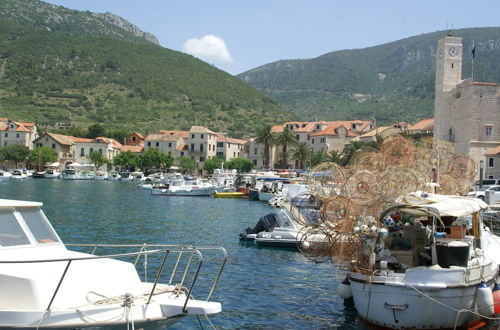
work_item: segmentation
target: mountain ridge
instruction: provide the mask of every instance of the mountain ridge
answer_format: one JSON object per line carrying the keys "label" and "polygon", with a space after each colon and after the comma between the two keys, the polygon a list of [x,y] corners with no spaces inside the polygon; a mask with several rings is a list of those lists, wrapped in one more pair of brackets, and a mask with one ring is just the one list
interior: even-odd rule
{"label": "mountain ridge", "polygon": [[[311,59],[276,61],[239,74],[239,78],[267,94],[292,111],[303,120],[309,120],[314,117],[320,117],[324,119],[366,119],[374,117],[382,123],[388,123],[396,121],[412,121],[433,116],[435,68],[435,54],[438,40],[449,31],[436,31],[361,49],[341,50],[327,53]],[[466,77],[471,75],[471,59],[469,55],[474,39],[476,48],[476,59],[474,76],[479,80],[490,81],[500,81],[500,69],[496,68],[500,52],[500,27],[462,29],[453,31],[454,35],[462,37],[464,46],[462,76]]]}

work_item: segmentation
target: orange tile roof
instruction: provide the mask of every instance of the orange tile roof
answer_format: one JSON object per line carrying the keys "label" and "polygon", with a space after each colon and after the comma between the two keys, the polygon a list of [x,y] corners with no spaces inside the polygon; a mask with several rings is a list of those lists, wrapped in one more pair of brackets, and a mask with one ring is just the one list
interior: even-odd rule
{"label": "orange tile roof", "polygon": [[248,142],[247,140],[238,139],[225,136],[226,135],[218,134],[217,137],[216,141],[219,142],[225,142],[237,144],[244,144]]}
{"label": "orange tile roof", "polygon": [[486,154],[483,155],[490,156],[500,155],[500,146],[496,146],[498,147],[491,149],[484,153]]}
{"label": "orange tile roof", "polygon": [[161,129],[160,134],[166,135],[170,135],[179,134],[185,139],[189,138],[189,131],[170,130],[162,130]]}
{"label": "orange tile roof", "polygon": [[[27,126],[32,127],[35,125],[31,123],[23,123],[14,121],[10,121],[16,125],[16,132],[32,132],[32,130],[27,128]],[[0,131],[3,131],[8,130],[8,125],[10,124],[6,124],[1,126],[0,127]]]}
{"label": "orange tile roof", "polygon": [[67,137],[72,140],[74,142],[82,143],[86,143],[93,142],[93,139],[84,138],[69,136]]}
{"label": "orange tile roof", "polygon": [[414,124],[409,127],[409,130],[429,130],[433,128],[434,124],[434,118],[430,118],[428,119],[424,119]]}
{"label": "orange tile roof", "polygon": [[145,138],[143,135],[137,132],[134,132],[132,133],[128,136],[135,135],[140,138],[143,139]]}
{"label": "orange tile roof", "polygon": [[142,145],[124,145],[123,147],[122,145],[121,151],[130,151],[136,153],[138,153],[143,152],[144,148],[144,146]]}
{"label": "orange tile roof", "polygon": [[284,131],[284,127],[280,125],[275,125],[277,126],[273,126],[271,129],[271,132],[276,133],[280,133]]}
{"label": "orange tile roof", "polygon": [[124,146],[116,140],[111,138],[103,137],[98,137],[93,140],[93,141],[98,142],[100,142],[97,140],[101,140],[106,143],[111,144],[116,148],[120,149]]}

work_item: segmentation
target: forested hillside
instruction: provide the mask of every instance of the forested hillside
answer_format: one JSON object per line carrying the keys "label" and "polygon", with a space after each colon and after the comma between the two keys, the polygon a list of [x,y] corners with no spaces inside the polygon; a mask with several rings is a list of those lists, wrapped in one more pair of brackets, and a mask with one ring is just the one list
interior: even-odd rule
{"label": "forested hillside", "polygon": [[[301,60],[287,60],[271,63],[243,73],[239,77],[276,100],[304,120],[310,120],[316,117],[322,119],[364,119],[375,118],[379,124],[400,121],[412,121],[433,116],[436,42],[448,33],[447,30],[413,37],[369,48],[338,51],[332,52],[313,59]],[[471,77],[471,60],[470,51],[474,39],[476,47],[474,81],[500,82],[500,28],[472,28],[452,31],[454,35],[463,38],[464,51],[463,58],[463,77]]]}
{"label": "forested hillside", "polygon": [[238,79],[194,57],[158,46],[155,38],[117,16],[76,11],[34,0],[1,0],[0,5],[0,116],[25,121],[35,121],[40,124],[52,125],[57,122],[67,122],[86,127],[94,123],[103,123],[112,127],[123,127],[145,132],[166,128],[187,128],[191,125],[202,125],[214,130],[228,132],[236,136],[255,131],[266,123],[277,123],[294,117],[270,98]]}

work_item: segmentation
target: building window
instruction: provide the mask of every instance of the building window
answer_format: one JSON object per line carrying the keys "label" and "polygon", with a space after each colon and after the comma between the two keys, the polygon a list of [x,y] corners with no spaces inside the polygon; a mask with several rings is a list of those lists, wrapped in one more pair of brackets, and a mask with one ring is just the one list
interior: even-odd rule
{"label": "building window", "polygon": [[486,126],[485,129],[485,136],[487,137],[491,137],[492,135],[492,128],[494,127],[490,126]]}
{"label": "building window", "polygon": [[195,138],[195,134],[193,134],[191,136],[193,140]]}
{"label": "building window", "polygon": [[231,144],[229,142],[227,146],[229,149],[231,146]]}
{"label": "building window", "polygon": [[451,67],[453,70],[454,67],[454,63],[451,63]]}
{"label": "building window", "polygon": [[5,141],[4,144],[4,146],[7,146],[7,141]]}
{"label": "building window", "polygon": [[169,141],[168,147],[171,148],[172,147],[172,143],[170,142]]}
{"label": "building window", "polygon": [[99,148],[99,154],[101,154],[102,156],[103,152],[102,148]]}
{"label": "building window", "polygon": [[211,146],[212,145],[208,144],[208,150],[211,151]]}
{"label": "building window", "polygon": [[489,168],[493,168],[494,166],[494,158],[490,157],[492,158],[488,158],[488,164]]}
{"label": "building window", "polygon": [[300,138],[300,136],[298,135],[296,135],[296,140],[299,140]]}
{"label": "building window", "polygon": [[180,155],[181,157],[184,156],[184,152],[180,152]]}
{"label": "building window", "polygon": [[159,147],[159,142],[156,142],[155,145],[157,147]]}
{"label": "building window", "polygon": [[206,159],[202,156],[198,159],[200,159],[200,162],[202,162]]}
{"label": "building window", "polygon": [[80,151],[80,156],[84,156],[85,154],[83,146]]}
{"label": "building window", "polygon": [[321,143],[325,143],[326,139],[327,138],[323,137],[319,139],[321,140],[320,141]]}
{"label": "building window", "polygon": [[202,135],[201,133],[201,139],[205,138],[204,137],[203,133]]}
{"label": "building window", "polygon": [[319,130],[320,129],[320,125],[316,125],[316,129]]}
{"label": "building window", "polygon": [[93,148],[90,148],[89,151],[89,157],[93,152],[94,151]]}
{"label": "building window", "polygon": [[254,155],[257,155],[258,149],[256,146],[254,149]]}
{"label": "building window", "polygon": [[236,157],[236,152],[233,152],[233,157]]}
{"label": "building window", "polygon": [[223,147],[224,145],[224,143],[222,142],[217,142],[217,147]]}
{"label": "building window", "polygon": [[252,161],[254,166],[258,165],[257,164],[257,160],[255,159]]}
{"label": "building window", "polygon": [[20,134],[18,133],[16,133],[16,138],[19,138],[20,136]]}
{"label": "building window", "polygon": [[203,152],[204,150],[204,145],[202,144],[200,144],[200,152]]}
{"label": "building window", "polygon": [[224,152],[218,152],[217,151],[216,156],[220,157],[224,157]]}
{"label": "building window", "polygon": [[8,133],[6,133],[5,132],[4,137],[8,137]]}
{"label": "building window", "polygon": [[191,144],[191,151],[194,151],[194,144]]}
{"label": "building window", "polygon": [[48,138],[46,136],[45,141],[46,142],[48,142]]}
{"label": "building window", "polygon": [[315,140],[313,138],[312,140],[312,144],[314,144]]}
{"label": "building window", "polygon": [[147,146],[150,147],[151,147],[151,143],[152,142],[148,141]]}
{"label": "building window", "polygon": [[134,141],[136,141],[136,137],[134,136],[132,136],[132,141],[136,142]]}

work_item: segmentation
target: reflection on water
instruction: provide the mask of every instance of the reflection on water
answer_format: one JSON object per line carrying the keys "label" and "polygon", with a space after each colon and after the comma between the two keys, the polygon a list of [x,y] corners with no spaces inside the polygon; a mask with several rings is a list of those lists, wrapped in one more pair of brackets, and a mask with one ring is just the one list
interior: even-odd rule
{"label": "reflection on water", "polygon": [[[272,211],[265,203],[234,199],[218,199],[207,197],[183,197],[151,196],[149,191],[136,189],[137,184],[132,182],[76,181],[29,179],[21,182],[15,181],[0,184],[0,198],[40,201],[44,203],[44,210],[64,242],[69,243],[150,243],[223,246],[227,249],[229,258],[221,280],[212,300],[222,302],[224,312],[210,318],[217,328],[259,328],[320,329],[331,328],[352,329],[359,328],[353,306],[344,306],[343,300],[336,295],[336,287],[339,279],[331,263],[312,263],[294,249],[261,248],[249,243],[239,244],[238,235],[245,227],[253,226],[260,217]],[[175,329],[200,328],[196,318],[185,318],[175,325]],[[201,277],[205,278],[215,267],[207,264]],[[199,290],[205,290],[211,283],[200,283]],[[208,255],[208,259],[217,257]]]}

